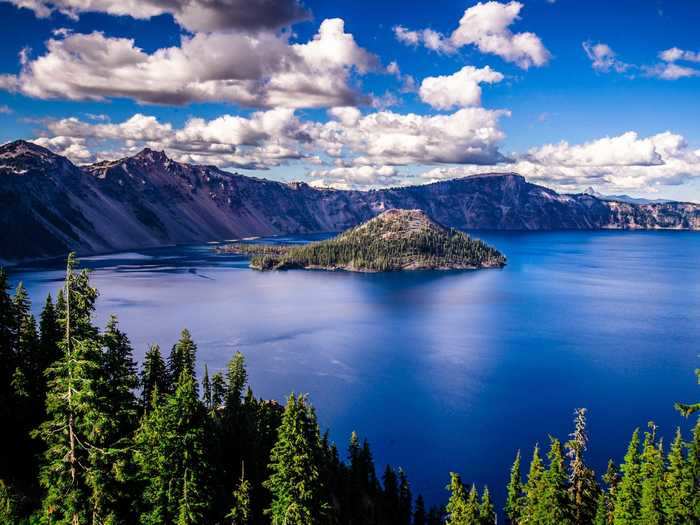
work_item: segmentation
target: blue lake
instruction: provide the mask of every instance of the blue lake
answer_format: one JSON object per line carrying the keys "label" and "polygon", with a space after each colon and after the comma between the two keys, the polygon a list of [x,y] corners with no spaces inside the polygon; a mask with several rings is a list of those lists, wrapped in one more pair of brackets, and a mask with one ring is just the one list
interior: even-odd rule
{"label": "blue lake", "polygon": [[[183,328],[188,326],[199,346],[200,364],[208,363],[210,372],[222,368],[236,349],[245,353],[252,386],[257,396],[282,399],[292,390],[309,393],[323,427],[328,427],[342,451],[353,428],[370,440],[379,472],[387,462],[407,469],[414,493],[423,492],[431,503],[443,500],[449,471],[459,471],[466,481],[489,485],[501,504],[512,458],[519,447],[528,458],[535,442],[548,443],[548,433],[566,439],[575,407],[589,408],[590,460],[599,472],[610,457],[621,459],[632,430],[654,420],[669,438],[677,425],[691,428],[673,409],[674,400],[696,400],[699,393],[692,371],[700,362],[700,232],[608,232],[480,233],[475,235],[493,244],[508,256],[508,267],[498,271],[361,274],[294,271],[261,274],[248,269],[246,261],[237,256],[213,254],[210,246],[175,247],[84,258],[82,264],[94,269],[93,281],[99,289],[98,320],[102,326],[109,314],[117,314],[140,359],[149,343],[159,343],[167,354]],[[12,281],[24,280],[38,310],[45,295],[58,289],[62,278],[61,263],[43,263],[12,269]],[[293,238],[285,241],[304,242],[310,238]]]}

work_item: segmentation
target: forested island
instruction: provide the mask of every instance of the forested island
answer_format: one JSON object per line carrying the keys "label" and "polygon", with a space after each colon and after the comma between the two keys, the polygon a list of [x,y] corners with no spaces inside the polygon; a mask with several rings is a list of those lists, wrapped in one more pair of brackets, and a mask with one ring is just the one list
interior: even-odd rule
{"label": "forested island", "polygon": [[[37,326],[26,290],[20,283],[13,296],[9,291],[7,274],[0,268],[0,405],[4,430],[0,435],[0,520],[1,524],[47,525],[495,525],[497,503],[512,525],[683,525],[700,523],[700,418],[687,442],[679,429],[670,443],[664,444],[652,423],[643,436],[635,430],[620,466],[611,460],[602,477],[587,466],[586,410],[576,409],[573,432],[565,442],[552,437],[545,457],[536,445],[526,475],[522,475],[520,451],[515,456],[505,502],[493,502],[487,487],[480,487],[467,475],[445,473],[447,504],[427,508],[422,496],[413,497],[408,475],[400,468],[387,467],[378,475],[369,445],[353,432],[342,452],[319,427],[313,407],[305,396],[290,394],[284,407],[275,401],[256,398],[248,383],[243,354],[235,353],[224,373],[196,375],[197,346],[186,329],[166,359],[157,344],[150,347],[139,369],[134,359],[131,344],[113,316],[102,331],[92,321],[98,292],[91,284],[88,271],[78,271],[73,256],[68,261],[65,283],[55,298],[47,297]],[[700,411],[698,403],[676,406],[686,418]]]}
{"label": "forested island", "polygon": [[224,253],[236,253],[251,256],[250,267],[259,270],[303,269],[338,270],[361,272],[374,272],[420,270],[460,270],[484,268],[497,268],[505,265],[506,259],[500,252],[481,241],[472,239],[464,233],[455,229],[444,228],[433,221],[421,210],[396,210],[387,211],[333,238],[300,246],[241,243],[233,243],[217,249]]}

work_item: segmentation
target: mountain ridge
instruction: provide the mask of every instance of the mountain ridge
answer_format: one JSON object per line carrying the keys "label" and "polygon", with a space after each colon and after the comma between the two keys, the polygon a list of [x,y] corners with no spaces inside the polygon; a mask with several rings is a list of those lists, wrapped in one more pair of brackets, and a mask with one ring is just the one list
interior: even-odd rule
{"label": "mountain ridge", "polygon": [[519,173],[485,174],[422,185],[361,191],[315,188],[305,183],[285,183],[223,171],[215,167],[181,163],[168,158],[164,152],[145,149],[134,156],[77,167],[68,159],[30,142],[16,141],[0,147],[0,227],[5,234],[0,249],[0,260],[13,261],[61,255],[73,250],[82,255],[183,243],[197,243],[255,236],[341,231],[363,222],[389,208],[420,209],[441,225],[464,230],[646,229],[700,229],[700,206],[686,202],[642,205],[602,200],[586,194],[568,195],[528,182]]}

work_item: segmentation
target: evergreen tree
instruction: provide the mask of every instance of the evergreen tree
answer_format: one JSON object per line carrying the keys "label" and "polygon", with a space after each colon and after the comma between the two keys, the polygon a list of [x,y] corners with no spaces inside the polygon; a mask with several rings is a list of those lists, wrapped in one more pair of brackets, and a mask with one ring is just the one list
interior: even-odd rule
{"label": "evergreen tree", "polygon": [[212,411],[212,393],[207,364],[205,363],[204,373],[202,381],[203,402],[208,411]]}
{"label": "evergreen tree", "polygon": [[324,499],[325,492],[319,467],[322,459],[321,439],[314,411],[303,396],[291,394],[287,401],[278,434],[278,439],[272,450],[269,467],[270,477],[263,483],[272,495],[272,503],[266,512],[270,517],[273,525],[314,525],[327,522],[330,506]]}
{"label": "evergreen tree", "polygon": [[227,384],[225,402],[226,411],[229,417],[234,417],[238,414],[242,401],[243,394],[247,381],[247,373],[245,367],[245,360],[242,352],[237,352],[228,363],[226,376]]}
{"label": "evergreen tree", "polygon": [[104,400],[107,406],[107,413],[114,427],[113,434],[114,440],[126,438],[135,430],[137,415],[137,400],[134,393],[139,384],[136,364],[133,358],[133,351],[128,337],[119,329],[118,322],[115,316],[111,316],[102,337],[103,348],[102,379],[101,383],[104,389]]}
{"label": "evergreen tree", "polygon": [[218,372],[212,376],[211,386],[212,390],[212,410],[215,410],[219,408],[223,405],[226,394],[226,383],[222,374]]}
{"label": "evergreen tree", "polygon": [[496,523],[496,516],[494,506],[491,500],[490,493],[488,487],[485,487],[482,496],[479,511],[480,525],[492,525]]}
{"label": "evergreen tree", "polygon": [[631,525],[636,524],[639,517],[641,501],[642,481],[640,468],[639,437],[639,432],[637,428],[633,434],[622,464],[621,466],[622,476],[616,492],[613,516],[613,521],[615,525]]}
{"label": "evergreen tree", "polygon": [[233,493],[233,505],[227,517],[231,525],[249,525],[251,517],[250,504],[251,504],[250,497],[251,489],[250,482],[246,479],[244,466],[241,467],[241,477],[237,486]]}
{"label": "evergreen tree", "polygon": [[520,517],[523,500],[523,491],[521,473],[521,455],[519,449],[511,469],[509,482],[507,488],[507,498],[504,510],[509,521],[512,525],[516,525],[520,523]]}
{"label": "evergreen tree", "polygon": [[412,496],[409,483],[408,478],[405,472],[402,468],[399,468],[398,474],[399,478],[398,501],[398,522],[402,525],[411,525],[412,505]]}
{"label": "evergreen tree", "polygon": [[39,329],[40,331],[39,352],[42,362],[42,373],[50,367],[54,362],[60,358],[61,354],[59,343],[61,339],[61,329],[57,311],[52,301],[50,293],[46,299],[40,318]]}
{"label": "evergreen tree", "polygon": [[422,495],[418,495],[416,499],[415,508],[413,516],[413,525],[427,525],[427,518],[424,500]]}
{"label": "evergreen tree", "polygon": [[208,468],[206,445],[206,413],[197,395],[195,382],[187,369],[183,369],[174,394],[167,397],[164,403],[155,405],[143,420],[135,439],[135,461],[138,467],[139,476],[144,486],[141,519],[142,525],[189,525],[204,524],[209,505],[208,486]]}
{"label": "evergreen tree", "polygon": [[667,525],[680,525],[693,522],[692,510],[694,481],[684,454],[684,445],[679,427],[668,454],[668,466],[664,475],[664,487],[662,500],[665,518]]}
{"label": "evergreen tree", "polygon": [[196,376],[195,372],[197,347],[191,337],[189,330],[183,329],[179,340],[173,347],[170,355],[168,359],[168,367],[169,377],[171,384],[176,385],[183,372],[187,374],[194,380],[195,390],[197,390]]}
{"label": "evergreen tree", "polygon": [[145,354],[143,366],[141,373],[140,383],[142,387],[141,404],[144,411],[148,411],[148,409],[152,404],[154,392],[159,398],[170,392],[169,378],[165,363],[158,345],[151,345]]}
{"label": "evergreen tree", "polygon": [[588,436],[586,430],[586,408],[576,409],[574,422],[575,428],[566,445],[569,462],[569,491],[572,507],[572,516],[574,523],[582,524],[591,523],[597,511],[598,496],[600,490],[596,480],[594,471],[586,465],[584,457],[588,444]]}
{"label": "evergreen tree", "polygon": [[382,500],[382,522],[393,524],[398,522],[399,504],[399,491],[397,475],[391,466],[387,464],[382,479],[383,483]]}
{"label": "evergreen tree", "polygon": [[568,481],[561,444],[557,438],[551,438],[551,444],[548,456],[549,465],[544,477],[544,486],[537,514],[538,522],[564,525],[572,523]]}
{"label": "evergreen tree", "polygon": [[49,384],[46,405],[47,418],[35,433],[46,445],[40,480],[45,492],[43,503],[43,515],[45,520],[56,525],[106,522],[114,518],[103,505],[102,491],[92,482],[100,477],[102,465],[96,459],[97,443],[107,417],[103,410],[95,387],[101,373],[101,356],[99,340],[91,319],[97,294],[96,290],[90,286],[88,272],[75,273],[75,259],[72,253],[68,258],[65,289],[65,303],[63,324],[65,333],[61,342],[62,356],[49,371]]}
{"label": "evergreen tree", "polygon": [[446,506],[447,518],[444,525],[473,525],[470,521],[466,490],[458,473],[450,472],[450,484],[446,487],[450,492],[450,497]]}
{"label": "evergreen tree", "polygon": [[640,506],[640,521],[645,525],[662,525],[664,521],[662,502],[663,479],[664,473],[664,461],[661,442],[656,443],[655,434],[655,426],[651,422],[652,431],[646,433],[641,456],[640,472],[642,479]]}
{"label": "evergreen tree", "polygon": [[545,477],[545,469],[540,454],[538,445],[536,445],[533,452],[533,457],[530,464],[527,480],[524,486],[524,495],[522,502],[520,517],[518,523],[538,523],[541,504],[544,495]]}
{"label": "evergreen tree", "polygon": [[620,476],[616,465],[612,459],[610,459],[607,466],[606,472],[602,477],[607,489],[599,494],[596,511],[595,524],[599,525],[603,523],[612,524],[614,517],[614,508],[617,488],[620,481]]}

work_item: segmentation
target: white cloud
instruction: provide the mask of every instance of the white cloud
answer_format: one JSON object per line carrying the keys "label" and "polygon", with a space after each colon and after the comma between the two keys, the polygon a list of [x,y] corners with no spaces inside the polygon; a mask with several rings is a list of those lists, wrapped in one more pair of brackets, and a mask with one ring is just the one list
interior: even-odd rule
{"label": "white cloud", "polygon": [[666,62],[686,61],[693,62],[700,62],[700,52],[696,52],[684,50],[675,47],[663,51],[659,53],[659,58]]}
{"label": "white cloud", "polygon": [[589,59],[591,60],[593,69],[600,72],[606,72],[615,71],[622,74],[632,66],[623,62],[618,59],[616,53],[611,49],[609,45],[602,43],[593,44],[585,41],[582,45]]}
{"label": "white cloud", "polygon": [[338,167],[325,170],[311,170],[308,175],[313,179],[311,185],[317,187],[331,187],[339,189],[363,189],[397,185],[401,184],[404,181],[398,180],[399,174],[395,167],[391,166],[382,166],[365,165],[361,166]]}
{"label": "white cloud", "polygon": [[137,19],[145,19],[164,14],[171,14],[179,25],[192,31],[241,30],[248,31],[273,30],[310,18],[310,13],[296,0],[0,0],[11,3],[18,7],[33,10],[38,17],[46,18],[56,11],[76,20],[81,13],[96,12],[120,16],[130,16]]}
{"label": "white cloud", "polygon": [[677,80],[683,78],[700,77],[700,70],[676,64],[671,62],[672,63],[664,63],[653,66],[645,66],[643,69],[648,76],[656,77],[665,80]]}
{"label": "white cloud", "polygon": [[424,173],[422,177],[428,180],[437,180],[494,171],[519,173],[531,181],[564,191],[575,192],[592,185],[607,191],[656,191],[660,186],[680,184],[692,178],[700,178],[700,150],[691,150],[683,136],[667,132],[643,138],[633,131],[614,137],[607,137],[576,145],[565,142],[550,144],[529,150],[526,154],[519,156],[514,163],[486,167],[466,166],[435,168]]}
{"label": "white cloud", "polygon": [[421,44],[432,50],[445,53],[451,53],[464,46],[473,45],[482,53],[493,54],[524,69],[543,66],[548,62],[551,56],[538,36],[532,32],[513,33],[510,28],[520,17],[523,4],[516,1],[505,3],[490,1],[485,3],[481,2],[465,10],[458,26],[449,37],[430,29],[410,30],[402,26],[394,26],[394,34],[400,42],[415,46]]}
{"label": "white cloud", "polygon": [[349,83],[352,71],[364,74],[377,65],[377,58],[357,45],[352,35],[345,32],[343,19],[323,20],[318,32],[310,42],[289,45],[285,36],[264,32],[253,35],[238,33],[199,33],[192,36],[183,36],[180,47],[161,48],[150,54],[137,47],[132,39],[108,37],[101,33],[72,34],[63,39],[50,39],[47,43],[47,53],[35,59],[26,61],[17,77],[6,75],[0,77],[0,88],[19,91],[26,95],[46,99],[98,100],[123,97],[146,103],[179,104],[200,101],[222,101],[252,107],[320,107],[355,104],[363,99]]}
{"label": "white cloud", "polygon": [[9,106],[5,105],[0,105],[0,114],[12,114],[13,112],[13,111]]}
{"label": "white cloud", "polygon": [[676,61],[700,62],[700,54],[675,48],[670,48],[659,53],[659,58],[664,62],[651,65],[636,65],[626,63],[618,59],[616,54],[607,44],[601,43],[593,44],[589,42],[584,42],[583,47],[592,64],[594,70],[607,73],[613,71],[619,73],[623,73],[629,70],[640,70],[644,75],[665,80],[677,80],[683,78],[700,77],[700,69],[677,64]]}
{"label": "white cloud", "polygon": [[420,99],[435,108],[444,110],[458,107],[479,106],[481,102],[481,91],[480,83],[496,83],[503,80],[503,75],[487,66],[483,68],[476,68],[472,66],[466,66],[457,72],[447,76],[427,77],[422,81],[419,91]]}

